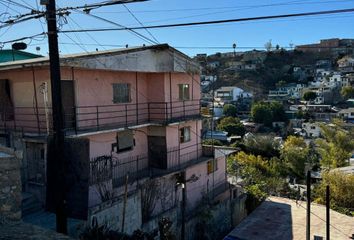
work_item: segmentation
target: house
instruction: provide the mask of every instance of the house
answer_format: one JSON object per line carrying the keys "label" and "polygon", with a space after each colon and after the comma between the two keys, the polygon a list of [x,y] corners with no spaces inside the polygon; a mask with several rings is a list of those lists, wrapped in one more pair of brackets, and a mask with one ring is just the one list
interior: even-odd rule
{"label": "house", "polygon": [[270,90],[268,95],[268,99],[271,100],[276,100],[285,101],[291,98],[294,99],[300,99],[302,96],[302,90],[305,86],[306,85],[302,84],[291,83],[284,86],[280,87],[276,90]]}
{"label": "house", "polygon": [[337,61],[338,67],[342,72],[354,72],[354,57],[352,56],[346,56],[342,58]]}
{"label": "house", "polygon": [[29,59],[35,58],[42,57],[41,55],[31,53],[23,51],[16,50],[10,49],[2,49],[4,50],[0,50],[0,63],[8,62],[13,61]]}
{"label": "house", "polygon": [[[177,217],[178,208],[183,200],[186,211],[190,213],[205,196],[212,199],[218,195],[214,190],[226,184],[226,175],[225,156],[203,155],[201,142],[200,87],[199,66],[184,54],[166,44],[159,45],[111,50],[61,56],[61,81],[65,128],[65,158],[70,166],[67,171],[63,183],[67,182],[67,210],[70,217],[91,221],[95,217],[100,224],[108,220],[112,228],[120,228],[123,220],[126,224],[125,231],[129,234],[149,222],[151,227],[156,225],[162,213]],[[3,142],[24,152],[22,180],[25,192],[34,195],[41,205],[52,211],[55,207],[55,188],[52,171],[56,171],[50,160],[51,132],[52,132],[51,89],[48,58],[44,57],[0,64],[0,129]],[[153,196],[153,202],[147,205],[146,198]],[[122,216],[122,207],[126,208],[126,215]]]}
{"label": "house", "polygon": [[321,130],[318,123],[309,122],[306,122],[302,123],[302,129],[300,133],[301,136],[311,138],[316,138],[320,136],[321,134]]}
{"label": "house", "polygon": [[233,86],[229,86],[231,87],[222,87],[216,90],[214,94],[215,99],[219,101],[220,102],[226,103],[230,103],[234,101],[238,101],[240,99],[248,99],[253,97],[252,93],[246,91],[240,88]]}
{"label": "house", "polygon": [[338,116],[342,118],[343,120],[353,122],[354,120],[354,109],[352,106],[351,108],[343,109],[338,112]]}

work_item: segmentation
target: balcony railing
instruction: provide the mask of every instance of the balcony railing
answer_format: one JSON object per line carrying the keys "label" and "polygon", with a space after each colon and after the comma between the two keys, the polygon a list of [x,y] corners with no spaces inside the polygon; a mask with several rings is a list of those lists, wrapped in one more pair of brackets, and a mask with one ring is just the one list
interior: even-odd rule
{"label": "balcony railing", "polygon": [[[154,102],[134,104],[122,104],[94,106],[80,106],[73,108],[64,108],[64,114],[65,130],[66,134],[75,134],[93,131],[108,130],[108,129],[126,127],[149,123],[167,124],[172,122],[191,119],[200,116],[200,100],[190,100],[188,101],[166,102]],[[52,128],[52,112],[51,108],[19,107],[13,108],[0,108],[0,129],[21,131],[26,132],[44,134],[50,132]]]}
{"label": "balcony railing", "polygon": [[180,171],[192,165],[211,159],[212,157],[208,156],[208,157],[202,155],[202,149],[196,148],[196,145],[187,148],[191,148],[193,147],[196,149],[189,149],[187,153],[180,154],[182,149],[172,148],[168,151],[166,160],[169,166],[165,169],[160,169],[149,166],[149,157],[146,155],[140,155],[123,158],[108,156],[101,156],[90,160],[90,185],[92,185],[112,180],[112,186],[115,188],[122,186],[128,181],[129,184],[140,180],[147,177],[157,177],[178,171]]}

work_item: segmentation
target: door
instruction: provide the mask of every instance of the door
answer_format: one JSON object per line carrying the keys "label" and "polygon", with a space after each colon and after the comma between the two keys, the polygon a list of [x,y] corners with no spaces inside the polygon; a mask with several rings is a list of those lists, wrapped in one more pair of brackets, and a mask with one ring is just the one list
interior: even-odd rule
{"label": "door", "polygon": [[64,125],[65,129],[74,129],[76,124],[75,107],[75,105],[74,84],[72,80],[62,80],[61,83],[62,96],[62,100],[64,116]]}
{"label": "door", "polygon": [[165,137],[153,136],[148,136],[149,159],[149,163],[150,167],[152,167],[162,169],[167,169],[167,154],[166,143],[166,139]]}

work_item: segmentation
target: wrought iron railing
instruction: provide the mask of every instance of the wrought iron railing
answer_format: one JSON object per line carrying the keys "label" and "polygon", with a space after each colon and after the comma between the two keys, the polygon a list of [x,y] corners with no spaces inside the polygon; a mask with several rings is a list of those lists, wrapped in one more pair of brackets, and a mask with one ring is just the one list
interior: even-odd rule
{"label": "wrought iron railing", "polygon": [[[64,114],[65,130],[66,134],[75,134],[85,132],[111,129],[132,126],[149,123],[155,123],[166,124],[171,122],[184,120],[200,116],[200,100],[189,100],[187,101],[165,102],[153,102],[134,104],[122,104],[94,106],[80,106],[73,108],[64,108]],[[0,108],[0,129],[11,130],[43,134],[51,132],[52,127],[52,112],[50,108],[38,107],[24,107]]]}

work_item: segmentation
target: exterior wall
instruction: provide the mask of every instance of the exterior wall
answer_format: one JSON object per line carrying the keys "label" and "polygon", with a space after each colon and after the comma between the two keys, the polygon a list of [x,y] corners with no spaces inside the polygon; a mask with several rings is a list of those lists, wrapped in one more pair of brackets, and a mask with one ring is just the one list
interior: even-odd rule
{"label": "exterior wall", "polygon": [[[215,172],[208,174],[207,162],[203,162],[199,164],[190,167],[186,169],[186,176],[187,182],[186,187],[187,195],[187,209],[192,209],[201,201],[202,197],[211,192],[217,187],[221,185],[226,183],[226,163],[225,157],[220,157],[216,159],[217,163],[217,169]],[[193,182],[188,182],[194,174],[197,178],[198,176],[198,180]]]}
{"label": "exterior wall", "polygon": [[[196,159],[199,153],[200,157],[202,153],[201,142],[201,133],[202,123],[199,119],[198,121],[190,121],[181,123],[178,125],[171,125],[166,127],[166,141],[167,149],[178,148],[180,153],[180,164],[187,162],[189,160]],[[184,143],[180,143],[179,129],[184,127],[190,127],[190,141]],[[179,163],[172,161],[178,159],[172,159],[168,164],[168,168],[174,166]]]}
{"label": "exterior wall", "polygon": [[[112,230],[122,230],[123,212],[124,204],[124,200],[121,198],[113,202],[110,201],[106,203],[103,203],[95,207],[90,209],[89,214],[90,224],[93,218],[96,218],[99,225],[106,223]],[[127,198],[125,210],[125,218],[124,233],[132,234],[135,230],[140,229],[142,224],[141,209],[141,196],[140,192],[135,192]]]}
{"label": "exterior wall", "polygon": [[[147,154],[148,156],[147,128],[140,128],[139,131],[133,131],[135,143],[135,145],[132,150],[125,151],[120,153],[112,152],[112,144],[117,143],[116,137],[119,132],[106,133],[93,135],[88,137],[90,144],[90,159],[92,159],[101,156],[110,156],[112,155],[114,159],[113,178],[124,178],[125,174],[129,171],[136,171],[137,166],[139,170],[148,168],[148,161]],[[89,206],[93,206],[99,204],[101,201],[98,189],[103,186],[95,184],[96,185],[90,185],[89,190]],[[124,186],[116,187],[116,189],[113,185],[113,179],[110,179],[108,182],[104,183],[107,190],[112,191],[115,196],[119,196],[123,194],[124,190]],[[129,184],[129,191],[136,188],[136,183],[132,184]]]}
{"label": "exterior wall", "polygon": [[21,165],[20,160],[11,149],[5,148],[0,146],[0,219],[21,220],[21,176],[20,171]]}

